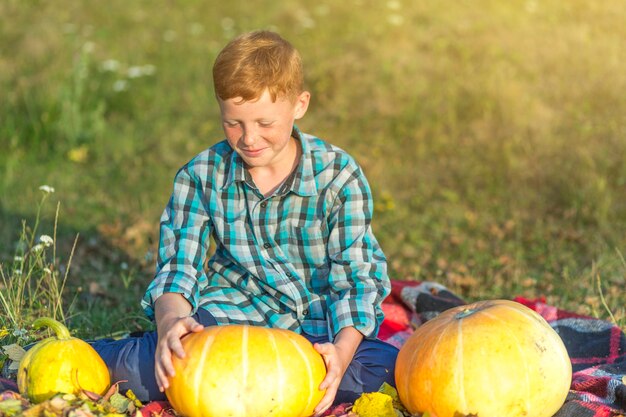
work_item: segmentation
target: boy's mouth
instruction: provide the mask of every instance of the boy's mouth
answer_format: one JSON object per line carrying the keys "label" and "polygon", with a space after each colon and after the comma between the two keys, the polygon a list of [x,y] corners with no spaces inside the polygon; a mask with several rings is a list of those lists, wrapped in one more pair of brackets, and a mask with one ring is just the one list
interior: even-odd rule
{"label": "boy's mouth", "polygon": [[251,149],[241,149],[241,153],[242,152],[244,156],[251,157],[257,157],[261,155],[263,153],[264,149],[265,148],[260,148],[262,149],[249,150]]}

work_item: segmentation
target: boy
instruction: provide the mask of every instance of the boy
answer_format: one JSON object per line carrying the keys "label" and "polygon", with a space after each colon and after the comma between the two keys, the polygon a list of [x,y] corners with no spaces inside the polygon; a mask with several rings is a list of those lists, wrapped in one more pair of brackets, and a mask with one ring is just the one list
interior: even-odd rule
{"label": "boy", "polygon": [[[208,325],[244,324],[291,329],[308,338],[325,360],[328,374],[319,387],[327,392],[315,411],[317,416],[335,403],[352,402],[363,392],[376,391],[384,381],[392,384],[397,349],[375,338],[383,317],[380,304],[390,290],[385,258],[371,230],[372,201],[369,186],[359,166],[343,151],[312,136],[301,133],[293,123],[306,114],[311,94],[303,89],[302,65],[298,52],[278,34],[260,30],[236,37],[218,55],[212,73],[226,139],[196,156],[176,174],[173,193],[161,219],[157,272],[141,303],[148,316],[155,319],[157,330],[135,340],[93,344],[111,368],[113,380],[128,380],[127,386],[143,399],[161,399],[173,372],[171,355],[184,356],[180,338],[191,332],[198,332]],[[205,259],[211,235],[217,244],[214,256]]]}

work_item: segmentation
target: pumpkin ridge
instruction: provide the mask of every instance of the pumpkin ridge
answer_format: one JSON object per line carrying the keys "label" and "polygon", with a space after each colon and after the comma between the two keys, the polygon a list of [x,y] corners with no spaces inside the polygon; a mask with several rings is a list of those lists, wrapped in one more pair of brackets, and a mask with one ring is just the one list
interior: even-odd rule
{"label": "pumpkin ridge", "polygon": [[[525,371],[524,373],[526,395],[523,396],[528,415],[533,415],[529,400],[531,396],[531,383],[529,379],[529,371],[531,368],[529,365],[528,360],[521,347],[522,344],[519,338],[515,336],[515,332],[509,332],[509,337],[512,337],[515,341],[514,345],[518,353]],[[508,328],[508,322],[483,310],[483,314],[488,317],[503,324],[504,328]],[[507,310],[517,312],[525,318],[529,318],[529,316],[523,312],[509,305],[499,305]]]}
{"label": "pumpkin ridge", "polygon": [[309,362],[306,355],[302,350],[295,339],[289,338],[289,342],[293,345],[300,356],[303,364],[305,365],[309,383],[308,398],[306,404],[306,406],[299,410],[298,415],[302,415],[305,409],[306,410],[310,408],[313,398],[313,390],[318,388],[311,386],[314,382],[313,377],[313,372],[311,368],[311,364]]}
{"label": "pumpkin ridge", "polygon": [[[515,337],[515,331],[509,330],[510,334],[517,343],[514,344],[520,356],[524,367],[524,375],[526,382],[526,395],[523,396],[528,415],[534,415],[530,401],[532,390],[530,379],[529,371],[531,368],[527,358],[519,343],[519,338]],[[527,312],[516,308],[512,305],[502,304],[498,307],[500,307],[518,314],[525,318],[535,321],[538,319],[531,314],[527,314]],[[485,313],[487,316],[495,319],[506,325],[505,321],[498,317],[493,317],[491,314]],[[541,321],[540,321],[541,324],[546,324]],[[504,327],[508,329],[508,325]],[[530,310],[529,311],[534,313],[534,311]]]}
{"label": "pumpkin ridge", "polygon": [[284,401],[283,394],[283,388],[285,385],[285,379],[283,365],[281,361],[281,355],[279,354],[278,347],[275,334],[267,329],[263,329],[268,333],[270,342],[272,346],[274,354],[274,358],[276,362],[276,367],[278,370],[279,379],[278,384],[278,388],[277,392],[278,396],[277,402],[281,408]]}
{"label": "pumpkin ridge", "polygon": [[[462,407],[463,412],[468,411],[468,407],[465,389],[464,379],[465,377],[463,356],[463,324],[464,320],[459,319],[457,325],[458,328],[457,333],[457,343],[455,351],[457,364],[455,367],[458,371],[456,375],[457,390],[459,391],[459,397],[461,401]],[[452,328],[451,325],[448,329]]]}
{"label": "pumpkin ridge", "polygon": [[[241,326],[240,325],[242,341],[241,343],[242,361],[242,387],[244,394],[249,390],[249,380],[248,382],[249,374],[249,362],[248,358],[249,344],[249,327],[245,325]],[[242,415],[249,415],[249,411],[246,403],[239,401],[240,408],[246,413]]]}
{"label": "pumpkin ridge", "polygon": [[18,388],[25,391],[26,393],[31,383],[31,379],[30,372],[27,372],[30,368],[34,358],[36,357],[39,350],[46,345],[52,340],[50,339],[45,339],[40,342],[27,351],[20,362],[19,367],[25,371],[23,372],[18,372],[17,378]]}
{"label": "pumpkin ridge", "polygon": [[[200,355],[199,356],[198,369],[204,369],[204,365],[212,346],[215,339],[215,335],[211,334],[205,341]],[[200,394],[200,390],[202,386],[202,380],[204,376],[202,373],[196,373],[194,382],[196,403],[196,408],[201,410],[201,402],[204,397]],[[222,329],[218,329],[216,333],[220,331]]]}
{"label": "pumpkin ridge", "polygon": [[[439,344],[444,337],[447,330],[449,330],[448,324],[446,320],[442,320],[440,323],[431,321],[430,323],[435,323],[429,327],[434,327],[429,331],[432,332],[436,331],[438,334],[437,340],[432,344],[430,346],[430,356],[428,359],[428,363],[430,363],[437,360],[436,355],[438,352],[437,348]],[[429,389],[429,401],[430,405],[429,409],[434,410],[435,408],[433,390],[431,386]],[[417,360],[417,355],[412,356],[416,362]],[[439,329],[443,327],[443,330]]]}
{"label": "pumpkin ridge", "polygon": [[[443,336],[443,332],[438,329],[446,326],[443,319],[440,323],[429,321],[422,325],[417,331],[423,332],[426,328],[423,326],[434,327],[435,332],[438,336],[436,341],[427,346],[430,356],[426,362],[432,361],[436,348]],[[405,398],[409,398],[409,388],[414,375],[410,373],[404,373],[399,376],[404,379],[404,384],[401,384],[400,391],[405,391],[401,388],[406,386]],[[419,355],[410,355],[408,369],[413,369],[417,364],[420,357]],[[414,339],[415,343],[411,343],[412,350],[418,350],[417,348],[424,345],[426,341],[423,339]],[[428,394],[428,398],[432,398],[432,388]],[[432,410],[432,403],[431,408]]]}
{"label": "pumpkin ridge", "polygon": [[[535,311],[531,309],[523,309],[521,308],[517,309],[512,306],[515,304],[511,304],[502,306],[512,311],[516,311],[520,314],[527,316],[526,317],[551,329],[555,332],[554,334],[558,336],[556,332],[552,327],[540,314]],[[558,359],[560,360],[563,369],[566,369],[571,366],[571,362],[568,355],[559,355]],[[546,341],[550,344],[552,348],[559,350],[560,349],[565,350],[564,345],[555,344],[555,339],[550,337],[546,333]],[[522,304],[519,304],[519,306],[526,307]],[[529,384],[528,389],[529,391],[531,389]],[[568,385],[568,392],[569,390],[569,383]]]}

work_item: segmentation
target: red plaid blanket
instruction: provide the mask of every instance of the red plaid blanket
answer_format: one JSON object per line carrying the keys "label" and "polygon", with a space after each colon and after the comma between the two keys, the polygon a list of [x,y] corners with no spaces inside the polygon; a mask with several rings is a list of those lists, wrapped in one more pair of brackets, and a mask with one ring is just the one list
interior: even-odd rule
{"label": "red plaid blanket", "polygon": [[[563,340],[571,359],[574,372],[570,392],[564,405],[554,417],[609,417],[626,416],[626,338],[620,328],[609,322],[575,314],[546,304],[544,299],[531,300],[516,296],[513,301],[520,302],[540,314],[557,332]],[[435,283],[403,282],[392,282],[392,293],[383,304],[385,318],[378,337],[400,348],[417,326],[447,309],[465,303],[462,299],[453,294],[444,287]]]}
{"label": "red plaid blanket", "polygon": [[[537,312],[546,319],[562,338],[570,356],[574,370],[570,392],[565,403],[554,417],[626,417],[626,337],[620,328],[609,322],[575,314],[546,304],[544,299],[531,300],[517,297],[513,299],[523,304]],[[379,338],[400,348],[417,326],[447,309],[459,305],[466,304],[463,300],[439,284],[426,282],[393,281],[392,292],[383,304],[385,319],[380,329]],[[144,417],[151,417],[156,414],[162,417],[171,417],[169,404],[165,402],[151,402],[141,410]],[[14,381],[0,380],[0,390],[17,390]],[[326,415],[341,415],[345,409],[345,404],[327,411]]]}

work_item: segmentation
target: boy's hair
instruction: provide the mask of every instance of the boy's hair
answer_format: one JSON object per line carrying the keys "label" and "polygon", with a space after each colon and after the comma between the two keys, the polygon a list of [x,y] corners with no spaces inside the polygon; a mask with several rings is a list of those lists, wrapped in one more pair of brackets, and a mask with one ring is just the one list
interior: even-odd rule
{"label": "boy's hair", "polygon": [[267,88],[274,102],[279,96],[293,101],[303,90],[303,72],[300,54],[291,44],[276,33],[269,31],[255,31],[240,35],[228,43],[218,55],[213,67],[213,77],[215,92],[220,99],[225,100],[240,97],[245,101],[253,101],[261,96]]}

